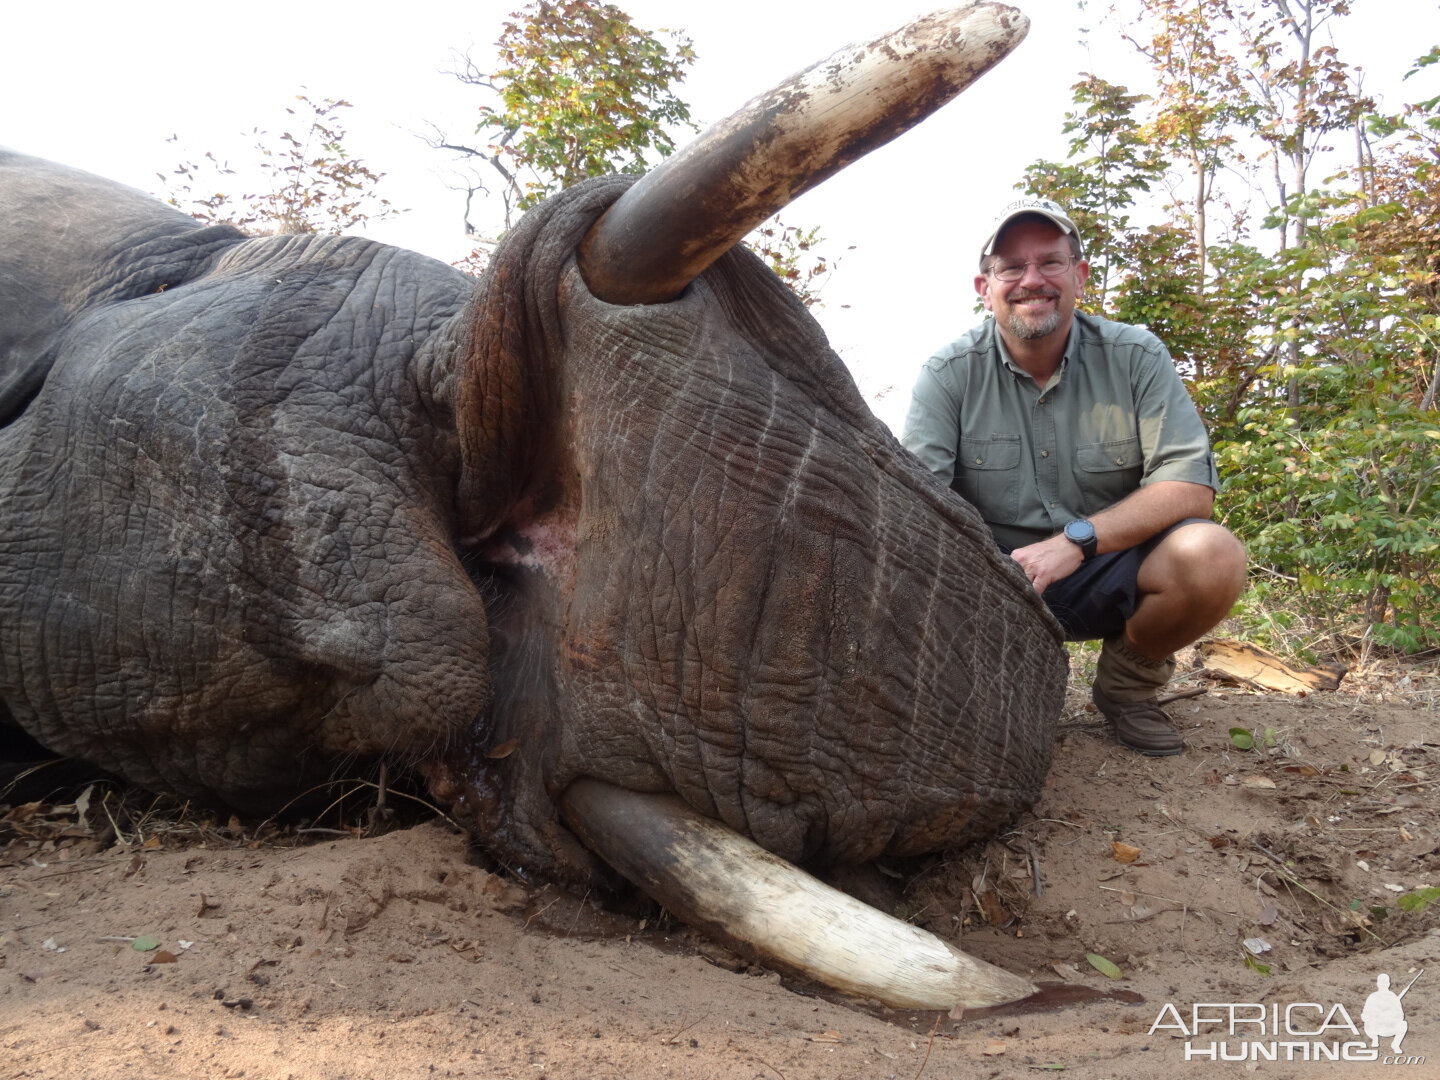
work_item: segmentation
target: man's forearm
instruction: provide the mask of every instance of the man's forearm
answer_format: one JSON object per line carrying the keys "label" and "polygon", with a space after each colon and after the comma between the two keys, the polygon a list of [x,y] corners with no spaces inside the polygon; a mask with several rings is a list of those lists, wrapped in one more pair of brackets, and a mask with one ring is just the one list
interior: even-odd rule
{"label": "man's forearm", "polygon": [[1209,518],[1213,509],[1214,492],[1209,486],[1181,481],[1160,481],[1141,488],[1114,505],[1090,517],[1096,531],[1097,551],[1101,553],[1126,549],[1141,544],[1169,526],[1189,517]]}

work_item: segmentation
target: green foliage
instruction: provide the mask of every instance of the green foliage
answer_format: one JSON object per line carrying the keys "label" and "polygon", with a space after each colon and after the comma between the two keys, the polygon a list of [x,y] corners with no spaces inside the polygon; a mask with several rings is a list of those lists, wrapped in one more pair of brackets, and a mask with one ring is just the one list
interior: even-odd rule
{"label": "green foliage", "polygon": [[1141,137],[1141,127],[1133,112],[1146,98],[1089,73],[1071,88],[1076,109],[1066,114],[1062,131],[1070,137],[1067,163],[1037,161],[1025,169],[1027,190],[1057,201],[1066,206],[1086,240],[1086,255],[1092,271],[1087,293],[1087,307],[1099,313],[1107,313],[1114,268],[1127,266],[1125,246],[1130,223],[1127,214],[1142,193],[1148,193],[1163,173],[1166,165]]}
{"label": "green foliage", "polygon": [[[535,0],[502,26],[495,70],[483,71],[470,62],[458,76],[462,81],[493,92],[497,101],[480,106],[477,132],[486,139],[484,146],[437,144],[485,162],[500,176],[505,223],[555,192],[587,178],[612,173],[641,174],[674,151],[673,128],[694,127],[687,104],[673,92],[696,57],[687,36],[663,29],[657,34],[638,28],[620,8],[590,0]],[[788,226],[776,218],[759,227],[746,241],[808,306],[818,303],[823,280],[836,265],[818,253],[819,229]],[[489,254],[484,244],[458,266],[474,274],[482,271]]]}
{"label": "green foliage", "polygon": [[[352,107],[348,101],[326,98],[318,102],[301,93],[296,99],[310,114],[287,107],[285,113],[298,119],[302,126],[282,131],[272,145],[268,131],[254,129],[256,165],[243,174],[207,151],[203,164],[184,162],[160,179],[166,184],[169,202],[200,220],[280,233],[323,233],[338,234],[399,212],[374,192],[384,174],[373,171],[345,150],[346,131],[338,111]],[[258,178],[264,185],[235,195],[236,183],[251,183]]]}
{"label": "green foliage", "polygon": [[640,173],[675,149],[667,125],[692,126],[688,106],[672,92],[695,57],[688,37],[662,29],[669,41],[633,25],[629,16],[616,6],[585,0],[535,0],[502,26],[495,69],[483,72],[471,63],[458,76],[467,83],[493,91],[499,100],[480,106],[476,132],[486,140],[479,146],[442,145],[488,162],[501,178],[507,225],[512,215],[581,180],[614,172]]}
{"label": "green foliage", "polygon": [[1147,326],[1167,343],[1183,374],[1195,377],[1209,368],[1206,359],[1235,331],[1216,320],[1194,278],[1186,274],[1152,272],[1155,267],[1185,267],[1197,264],[1193,236],[1187,229],[1167,223],[1127,232],[1113,240],[1116,263],[1121,269],[1115,276],[1110,317]]}
{"label": "green foliage", "polygon": [[1270,975],[1272,971],[1272,966],[1265,964],[1260,961],[1252,954],[1246,951],[1242,951],[1243,960],[1246,967],[1262,975]]}
{"label": "green foliage", "polygon": [[1257,367],[1233,417],[1218,417],[1216,456],[1228,481],[1224,495],[1227,522],[1246,540],[1252,561],[1266,572],[1256,580],[1256,598],[1264,608],[1273,605],[1279,592],[1312,620],[1406,653],[1440,644],[1440,544],[1433,523],[1440,518],[1440,420],[1424,388],[1436,365],[1433,302],[1416,290],[1410,252],[1381,242],[1400,210],[1397,204],[1368,205],[1350,192],[1313,194],[1302,211],[1310,221],[1305,246],[1288,249],[1248,280],[1273,319],[1254,333],[1270,357],[1298,356],[1298,361]]}
{"label": "green foliage", "polygon": [[1424,911],[1431,903],[1440,898],[1440,888],[1428,886],[1400,896],[1397,900],[1397,905],[1409,914]]}
{"label": "green foliage", "polygon": [[[1074,88],[1076,108],[1065,115],[1070,157],[1065,163],[1037,162],[1027,173],[1028,190],[1071,204],[1104,269],[1102,284],[1085,302],[1110,317],[1148,325],[1167,342],[1208,424],[1224,483],[1219,506],[1223,519],[1247,544],[1253,573],[1241,616],[1251,633],[1270,646],[1289,650],[1300,626],[1335,645],[1362,643],[1407,652],[1440,646],[1440,418],[1435,407],[1440,374],[1440,97],[1415,102],[1394,115],[1368,118],[1356,167],[1315,185],[1307,170],[1334,133],[1358,125],[1372,104],[1357,92],[1351,72],[1320,27],[1348,11],[1344,0],[1139,0],[1131,41],[1155,66],[1158,92],[1151,100],[1089,76]],[[1217,178],[1230,170],[1250,185],[1268,161],[1274,195],[1268,213],[1254,220],[1217,195]],[[1440,61],[1439,47],[1418,60],[1412,75]],[[1134,219],[1159,211],[1163,219],[1139,226]],[[1224,240],[1210,235],[1224,222]]]}
{"label": "green foliage", "polygon": [[814,249],[824,241],[817,226],[807,229],[786,225],[777,215],[753,231],[745,241],[808,307],[821,304],[820,294],[825,278],[838,264],[830,261]]}
{"label": "green foliage", "polygon": [[1246,541],[1252,563],[1263,572],[1255,577],[1253,603],[1262,608],[1276,604],[1278,593],[1315,620],[1337,629],[1358,624],[1357,636],[1367,631],[1378,643],[1407,652],[1440,643],[1440,628],[1433,617],[1440,611],[1440,544],[1433,523],[1440,518],[1440,484],[1436,484],[1440,435],[1433,416],[1421,415],[1404,402],[1376,396],[1369,407],[1345,407],[1357,380],[1343,367],[1304,371],[1303,383],[1316,401],[1296,419],[1285,404],[1247,406],[1238,418],[1244,438],[1217,442],[1218,465],[1229,478],[1224,494],[1225,522]]}
{"label": "green foliage", "polygon": [[1112,980],[1120,980],[1125,978],[1124,972],[1116,964],[1100,954],[1092,953],[1086,953],[1086,960],[1094,969]]}
{"label": "green foliage", "polygon": [[1278,744],[1279,734],[1276,728],[1267,726],[1261,734],[1242,727],[1231,727],[1228,732],[1233,746],[1242,751],[1249,751],[1256,748],[1273,749]]}

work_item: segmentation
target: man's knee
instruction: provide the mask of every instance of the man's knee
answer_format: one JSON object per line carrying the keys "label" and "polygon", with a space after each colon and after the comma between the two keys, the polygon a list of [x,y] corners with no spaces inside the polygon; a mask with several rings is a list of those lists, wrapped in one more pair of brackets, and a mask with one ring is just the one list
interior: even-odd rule
{"label": "man's knee", "polygon": [[1146,560],[1147,565],[1158,555],[1162,565],[1167,563],[1170,572],[1189,576],[1198,574],[1217,586],[1223,583],[1243,584],[1246,562],[1245,546],[1228,529],[1214,522],[1196,522],[1181,527],[1165,537]]}
{"label": "man's knee", "polygon": [[1191,597],[1197,602],[1228,608],[1244,589],[1246,577],[1246,557],[1243,545],[1229,530],[1214,522],[1192,522],[1169,533],[1146,558],[1140,569],[1137,584],[1141,594],[1170,593]]}

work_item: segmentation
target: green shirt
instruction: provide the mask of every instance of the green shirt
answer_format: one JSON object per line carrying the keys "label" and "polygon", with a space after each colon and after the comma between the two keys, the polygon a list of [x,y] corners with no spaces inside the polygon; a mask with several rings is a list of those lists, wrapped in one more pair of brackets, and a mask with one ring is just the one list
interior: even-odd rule
{"label": "green shirt", "polygon": [[919,372],[901,441],[921,462],[979,510],[999,544],[1011,549],[1055,535],[1069,520],[1094,515],[1150,482],[1183,481],[1219,488],[1205,428],[1163,344],[1146,329],[1077,312],[1061,365],[1044,389],[1012,363],[992,318],[930,358]]}

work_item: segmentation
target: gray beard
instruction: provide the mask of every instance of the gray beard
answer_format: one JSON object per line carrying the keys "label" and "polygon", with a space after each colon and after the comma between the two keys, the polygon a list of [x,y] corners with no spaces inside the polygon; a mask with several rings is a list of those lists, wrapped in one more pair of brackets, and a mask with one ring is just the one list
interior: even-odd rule
{"label": "gray beard", "polygon": [[1008,329],[1016,339],[1029,340],[1045,337],[1059,328],[1062,316],[1060,311],[1056,310],[1037,321],[1032,321],[1020,313],[1016,312],[1012,313],[1008,321]]}

